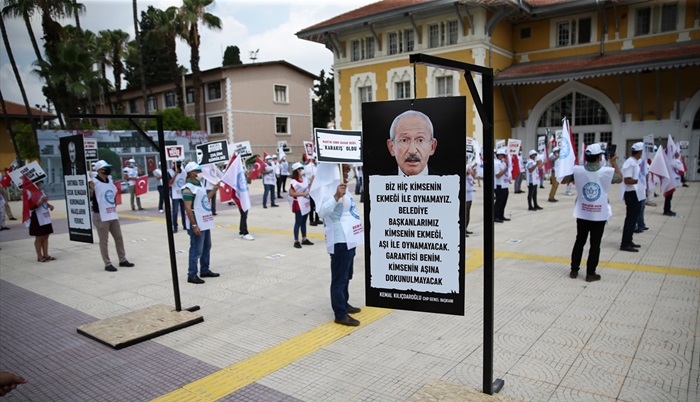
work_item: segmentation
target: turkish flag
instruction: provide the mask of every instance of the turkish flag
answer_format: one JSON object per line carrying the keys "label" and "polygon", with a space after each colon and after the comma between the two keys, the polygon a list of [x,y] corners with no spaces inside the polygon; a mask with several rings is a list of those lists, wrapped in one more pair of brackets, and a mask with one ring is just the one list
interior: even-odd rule
{"label": "turkish flag", "polygon": [[219,190],[220,198],[221,203],[227,203],[232,201],[233,199],[233,191],[231,187],[225,183],[224,182],[220,182],[220,186]]}
{"label": "turkish flag", "polygon": [[253,169],[251,176],[251,179],[254,180],[262,173],[265,168],[266,164],[265,161],[258,156],[255,161]]}
{"label": "turkish flag", "polygon": [[116,204],[114,205],[121,205],[122,203],[122,182],[120,181],[118,182],[114,182],[114,184],[117,190],[116,192],[115,199]]}
{"label": "turkish flag", "polygon": [[154,155],[148,155],[150,156],[146,156],[146,157],[147,172],[151,172],[156,169],[157,169],[156,156]]}
{"label": "turkish flag", "polygon": [[1,181],[0,179],[0,184],[3,188],[7,188],[11,185],[12,181],[8,171],[3,177]]}
{"label": "turkish flag", "polygon": [[511,176],[512,178],[516,178],[520,173],[520,163],[519,158],[517,154],[511,154],[512,159],[511,168]]}
{"label": "turkish flag", "polygon": [[148,177],[149,176],[146,175],[139,177],[136,179],[135,190],[135,195],[138,196],[145,195],[148,191]]}
{"label": "turkish flag", "polygon": [[24,175],[22,175],[22,191],[23,209],[22,220],[25,225],[28,225],[31,216],[30,211],[37,206],[36,205],[43,196],[41,190]]}

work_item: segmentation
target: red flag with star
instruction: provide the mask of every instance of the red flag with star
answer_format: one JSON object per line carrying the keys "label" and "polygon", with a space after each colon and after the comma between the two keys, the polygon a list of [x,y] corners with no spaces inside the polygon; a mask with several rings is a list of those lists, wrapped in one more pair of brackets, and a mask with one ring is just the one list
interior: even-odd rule
{"label": "red flag with star", "polygon": [[219,195],[220,193],[220,202],[223,203],[227,203],[232,201],[233,199],[233,191],[231,187],[225,183],[224,182],[220,182]]}
{"label": "red flag with star", "polygon": [[144,195],[148,192],[148,177],[149,176],[146,175],[139,177],[136,179],[135,188],[135,193],[136,197]]}
{"label": "red flag with star", "polygon": [[[251,175],[251,179],[254,180],[262,173],[265,168],[266,164],[264,160],[258,156],[255,161],[253,169]],[[266,152],[265,155],[267,155]]]}

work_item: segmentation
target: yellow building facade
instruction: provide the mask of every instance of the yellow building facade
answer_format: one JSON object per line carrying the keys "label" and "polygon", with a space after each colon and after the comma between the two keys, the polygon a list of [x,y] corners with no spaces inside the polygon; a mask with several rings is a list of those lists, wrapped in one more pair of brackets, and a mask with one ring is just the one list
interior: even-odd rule
{"label": "yellow building facade", "polygon": [[594,142],[616,143],[623,156],[632,143],[652,133],[657,143],[664,144],[669,133],[683,146],[690,180],[700,180],[700,1],[592,1],[532,0],[454,1],[384,0],[335,17],[300,31],[298,37],[325,45],[333,53],[335,74],[336,128],[357,130],[362,128],[361,106],[362,102],[445,96],[467,96],[467,134],[482,142],[482,125],[464,79],[459,72],[409,64],[409,54],[420,53],[493,68],[494,88],[481,88],[480,76],[474,78],[480,91],[492,90],[494,97],[494,131],[496,139],[517,138],[522,140],[524,152],[537,146],[537,137],[561,128],[562,114],[570,119],[578,148]]}

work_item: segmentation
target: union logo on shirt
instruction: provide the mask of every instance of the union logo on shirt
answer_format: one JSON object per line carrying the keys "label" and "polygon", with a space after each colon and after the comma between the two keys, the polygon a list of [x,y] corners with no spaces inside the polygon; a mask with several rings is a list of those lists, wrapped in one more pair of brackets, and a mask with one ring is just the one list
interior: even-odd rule
{"label": "union logo on shirt", "polygon": [[111,190],[107,190],[104,195],[104,198],[107,204],[111,205],[115,205],[116,201],[115,199],[115,195],[114,191],[110,189]]}
{"label": "union logo on shirt", "polygon": [[204,196],[206,197],[202,197],[201,205],[204,210],[208,212],[211,212],[211,205],[208,197]]}
{"label": "union logo on shirt", "polygon": [[583,187],[583,196],[585,200],[589,202],[593,202],[599,199],[601,195],[601,188],[597,183],[593,182],[588,182]]}

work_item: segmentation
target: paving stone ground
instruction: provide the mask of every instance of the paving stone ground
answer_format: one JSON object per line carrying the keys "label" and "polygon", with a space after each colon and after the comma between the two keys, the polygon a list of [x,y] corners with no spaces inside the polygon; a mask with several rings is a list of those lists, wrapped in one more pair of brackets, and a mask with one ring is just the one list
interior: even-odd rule
{"label": "paving stone ground", "polygon": [[[97,245],[69,242],[66,231],[64,202],[55,199],[54,233],[50,238],[50,252],[57,261],[37,263],[31,238],[17,220],[8,222],[12,230],[0,232],[0,370],[11,370],[30,379],[6,397],[7,401],[141,401],[159,397],[329,323],[333,318],[328,299],[329,265],[321,227],[309,227],[310,238],[317,245],[293,249],[293,216],[282,199],[281,208],[261,209],[262,186],[256,182],[251,186],[253,206],[248,221],[255,242],[238,239],[238,209],[218,204],[217,228],[213,232],[212,269],[223,275],[198,286],[186,283],[188,235],[181,230],[175,236],[182,307],[199,306],[205,322],[117,351],[77,334],[76,326],[160,303],[174,304],[165,222],[156,209],[156,193],[150,193],[142,199],[147,211],[135,212],[120,206],[128,259],[137,265],[112,273],[104,272]],[[625,204],[618,202],[619,188],[612,188],[613,217],[606,227],[602,243],[600,283],[568,278],[568,262],[575,235],[575,222],[571,216],[574,197],[565,196],[560,186],[558,203],[547,203],[541,190],[542,211],[528,212],[525,194],[511,194],[506,211],[514,220],[496,226],[494,376],[505,381],[501,396],[530,401],[700,401],[700,183],[691,183],[689,188],[678,188],[672,203],[679,216],[671,218],[661,215],[663,198],[655,199],[659,207],[646,207],[646,221],[651,230],[633,237],[642,247],[638,254],[619,251]],[[221,398],[232,401],[399,401],[436,400],[457,400],[457,394],[436,389],[441,383],[481,390],[483,363],[483,266],[477,261],[483,248],[481,188],[477,187],[467,252],[476,269],[466,275],[466,305],[464,317],[401,311],[394,311]],[[364,249],[359,249],[350,290],[352,304],[364,305]],[[14,214],[21,217],[21,204],[12,202]],[[453,399],[430,399],[439,394]]]}

